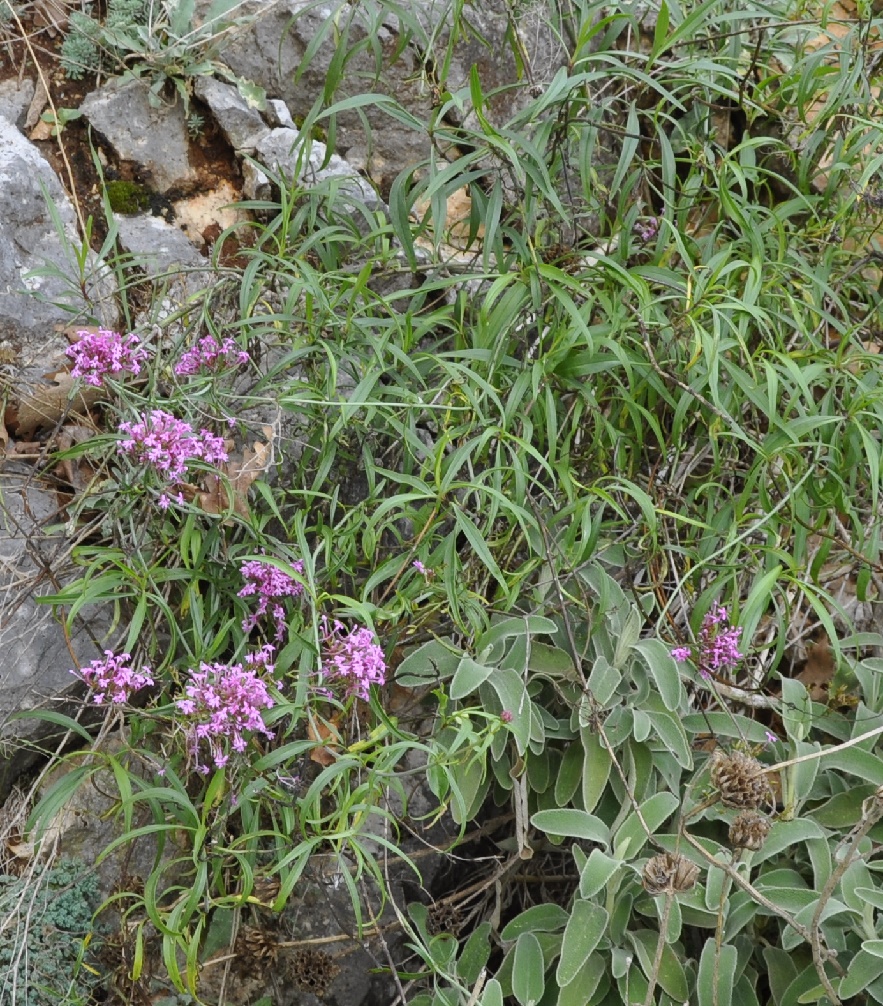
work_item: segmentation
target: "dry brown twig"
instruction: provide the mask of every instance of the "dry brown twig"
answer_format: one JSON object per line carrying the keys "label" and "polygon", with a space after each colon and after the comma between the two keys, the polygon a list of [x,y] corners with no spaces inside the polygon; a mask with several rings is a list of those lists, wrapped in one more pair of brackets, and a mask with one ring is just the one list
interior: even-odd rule
{"label": "dry brown twig", "polygon": [[830,958],[830,953],[822,948],[821,922],[825,907],[850,864],[857,858],[859,845],[871,829],[883,816],[883,785],[862,803],[862,816],[859,822],[839,845],[849,844],[846,852],[829,875],[821,892],[810,925],[810,933],[813,959],[813,963],[825,991],[833,1006],[840,1006],[841,1001],[835,992],[824,968],[825,961]]}

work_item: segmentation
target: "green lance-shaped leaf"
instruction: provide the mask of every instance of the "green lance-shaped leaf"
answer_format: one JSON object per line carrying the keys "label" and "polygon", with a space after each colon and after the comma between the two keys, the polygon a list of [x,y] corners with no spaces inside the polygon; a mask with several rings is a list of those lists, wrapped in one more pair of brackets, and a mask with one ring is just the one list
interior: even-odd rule
{"label": "green lance-shaped leaf", "polygon": [[573,909],[565,930],[556,976],[559,986],[566,986],[577,977],[586,961],[598,945],[607,927],[609,917],[606,910],[593,902],[585,900],[577,900],[574,904]]}

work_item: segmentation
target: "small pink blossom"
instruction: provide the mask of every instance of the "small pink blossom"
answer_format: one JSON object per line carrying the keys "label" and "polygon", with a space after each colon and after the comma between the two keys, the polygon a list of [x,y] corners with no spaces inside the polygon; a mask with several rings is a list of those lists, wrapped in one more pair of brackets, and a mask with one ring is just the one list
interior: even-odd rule
{"label": "small pink blossom", "polygon": [[176,375],[181,376],[195,375],[204,370],[216,371],[224,367],[242,366],[250,362],[249,352],[238,350],[233,338],[226,338],[220,344],[211,334],[199,340],[196,346],[184,353],[174,369]]}
{"label": "small pink blossom", "polygon": [[104,376],[116,378],[126,371],[134,375],[140,374],[142,364],[149,358],[149,353],[134,333],[126,336],[100,327],[97,333],[84,330],[76,332],[80,340],[66,349],[66,355],[74,361],[71,376],[83,378],[87,384],[100,388]]}
{"label": "small pink blossom", "polygon": [[176,701],[179,713],[189,721],[188,734],[197,770],[204,775],[209,769],[200,759],[202,747],[206,746],[216,768],[222,769],[227,766],[231,752],[242,753],[247,749],[246,733],[257,734],[270,738],[274,736],[262,721],[261,710],[273,708],[274,702],[261,675],[273,669],[267,661],[273,650],[267,647],[246,657],[245,664],[202,663],[199,670],[190,670],[190,682],[184,690],[187,697]]}
{"label": "small pink blossom", "polygon": [[137,423],[124,422],[119,425],[119,432],[130,435],[118,442],[118,451],[131,457],[137,462],[151,467],[161,476],[171,482],[178,482],[184,478],[189,464],[195,460],[211,464],[227,461],[228,457],[223,439],[204,429],[196,433],[191,425],[162,410],[156,409],[148,413],[143,413]]}
{"label": "small pink blossom", "polygon": [[104,650],[105,658],[92,660],[89,666],[69,671],[86,683],[93,691],[93,699],[96,704],[122,704],[128,702],[131,696],[141,689],[154,683],[150,668],[146,667],[136,672],[131,665],[131,656],[127,653],[116,655],[110,650]]}
{"label": "small pink blossom", "polygon": [[[239,597],[257,596],[258,600],[257,610],[242,622],[243,632],[250,632],[257,624],[260,618],[270,612],[276,624],[275,638],[280,641],[284,636],[286,629],[286,614],[280,599],[287,597],[299,597],[303,592],[303,585],[292,577],[271,563],[260,560],[250,560],[243,563],[239,569],[246,581],[245,585],[238,593]],[[296,560],[290,565],[299,574],[303,573],[304,565],[302,561]]]}
{"label": "small pink blossom", "polygon": [[727,609],[715,602],[703,619],[695,646],[683,646],[672,649],[671,656],[678,661],[695,660],[698,672],[702,678],[707,679],[734,669],[743,658],[738,646],[742,632],[742,627],[723,627],[728,619]]}
{"label": "small pink blossom", "polygon": [[329,623],[327,617],[322,616],[322,672],[330,680],[342,680],[346,685],[347,696],[355,695],[367,701],[370,689],[371,684],[382,685],[385,681],[387,668],[382,648],[378,644],[372,631],[364,627],[353,628],[348,633],[343,623],[338,620]]}
{"label": "small pink blossom", "polygon": [[501,712],[500,717],[501,722],[507,724],[513,722],[513,713],[509,710],[505,710]]}

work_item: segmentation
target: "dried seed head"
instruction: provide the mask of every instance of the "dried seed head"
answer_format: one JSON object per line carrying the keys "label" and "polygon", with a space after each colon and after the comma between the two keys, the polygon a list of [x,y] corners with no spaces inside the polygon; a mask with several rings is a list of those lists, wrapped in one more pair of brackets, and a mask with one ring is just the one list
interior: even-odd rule
{"label": "dried seed head", "polygon": [[256,976],[262,974],[266,968],[276,964],[278,953],[276,937],[269,932],[258,927],[244,926],[238,932],[234,947],[234,951],[238,957],[238,963],[242,973]]}
{"label": "dried seed head", "polygon": [[301,990],[309,992],[321,999],[325,996],[331,983],[339,972],[340,968],[329,954],[311,947],[307,947],[296,950],[292,958],[290,971],[293,981]]}
{"label": "dried seed head", "polygon": [[695,884],[698,874],[698,867],[680,854],[667,852],[655,856],[648,861],[642,875],[642,882],[646,891],[652,895],[667,893],[683,893],[689,891]]}
{"label": "dried seed head", "polygon": [[773,800],[769,783],[761,764],[756,758],[742,752],[724,753],[718,747],[712,756],[711,771],[711,783],[719,792],[719,799],[726,807],[755,810]]}
{"label": "dried seed head", "polygon": [[744,810],[736,816],[729,828],[729,842],[734,848],[756,851],[761,848],[771,828],[771,821],[766,817],[753,810]]}

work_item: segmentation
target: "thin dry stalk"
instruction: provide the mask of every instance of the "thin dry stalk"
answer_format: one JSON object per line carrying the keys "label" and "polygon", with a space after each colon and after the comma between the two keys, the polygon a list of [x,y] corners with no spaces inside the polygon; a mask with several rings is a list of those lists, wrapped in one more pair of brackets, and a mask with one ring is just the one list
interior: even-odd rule
{"label": "thin dry stalk", "polygon": [[846,836],[841,844],[849,842],[846,853],[831,872],[820,894],[810,925],[810,932],[814,966],[827,995],[833,1006],[840,1006],[840,1000],[834,991],[824,967],[826,960],[830,959],[830,953],[822,948],[821,923],[824,909],[845,872],[858,855],[858,846],[872,828],[883,816],[883,787],[879,787],[874,794],[865,800],[862,806],[862,818],[853,830]]}
{"label": "thin dry stalk", "polygon": [[665,899],[659,923],[659,935],[652,968],[649,978],[647,995],[645,1001],[645,1006],[652,1006],[666,941],[666,936],[672,905],[675,895],[674,890],[668,890],[665,895]]}
{"label": "thin dry stalk", "polygon": [[[680,833],[682,838],[709,864],[722,870],[729,876],[733,883],[750,896],[755,902],[782,919],[790,926],[808,943],[812,946],[812,935],[809,929],[793,917],[789,912],[777,905],[755,888],[752,884],[739,874],[733,866],[719,860],[709,852],[683,828]],[[820,954],[824,956],[826,960],[831,960],[833,966],[842,972],[835,959],[835,954],[820,945]]]}

